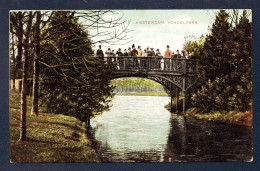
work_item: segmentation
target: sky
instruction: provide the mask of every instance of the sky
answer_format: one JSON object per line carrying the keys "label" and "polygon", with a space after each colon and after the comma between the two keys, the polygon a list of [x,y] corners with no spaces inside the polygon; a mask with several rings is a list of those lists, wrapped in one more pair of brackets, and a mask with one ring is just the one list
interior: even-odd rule
{"label": "sky", "polygon": [[[122,45],[112,45],[104,43],[102,47],[103,51],[106,51],[108,47],[109,47],[117,52],[118,48],[124,49],[132,46],[133,43],[136,46],[134,47],[141,46],[142,50],[148,46],[154,48],[155,50],[158,48],[162,54],[163,54],[166,49],[166,46],[169,45],[171,50],[175,52],[177,49],[182,51],[185,41],[184,37],[193,35],[199,37],[202,35],[206,36],[209,32],[209,29],[212,25],[215,19],[215,15],[218,10],[115,10],[116,14],[110,13],[102,17],[107,20],[115,19],[123,15],[122,21],[126,20],[130,21],[129,30],[133,30],[127,34],[128,40],[133,40],[125,45],[125,41],[119,41],[116,43]],[[94,50],[97,50],[99,44],[95,44]],[[93,41],[97,41],[99,38],[93,38]],[[95,31],[91,30],[90,31],[93,35]],[[147,21],[154,22],[154,24],[149,23]],[[242,10],[238,11],[241,15]]]}

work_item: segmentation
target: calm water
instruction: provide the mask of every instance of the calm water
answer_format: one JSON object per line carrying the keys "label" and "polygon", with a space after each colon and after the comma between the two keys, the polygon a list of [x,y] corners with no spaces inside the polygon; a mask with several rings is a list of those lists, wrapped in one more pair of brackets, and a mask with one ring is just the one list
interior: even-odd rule
{"label": "calm water", "polygon": [[115,96],[111,110],[102,114],[91,121],[92,131],[92,139],[95,145],[100,158],[104,162],[172,162],[195,161],[250,161],[252,157],[252,130],[245,127],[201,121],[176,115],[172,115],[163,107],[170,101],[169,97],[143,96]]}

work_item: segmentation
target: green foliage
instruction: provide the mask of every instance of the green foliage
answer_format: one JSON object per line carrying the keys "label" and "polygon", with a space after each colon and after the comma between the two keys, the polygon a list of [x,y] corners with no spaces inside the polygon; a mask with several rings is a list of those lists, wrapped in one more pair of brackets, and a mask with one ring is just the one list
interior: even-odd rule
{"label": "green foliage", "polygon": [[86,121],[90,118],[109,108],[108,104],[113,96],[112,92],[113,88],[110,82],[110,76],[115,67],[107,65],[102,61],[99,61],[93,58],[90,39],[88,38],[88,34],[73,16],[74,16],[74,12],[58,11],[54,13],[50,22],[42,31],[42,35],[46,36],[41,43],[42,52],[40,82],[41,95],[45,103],[50,110],[55,113],[63,113],[77,118],[82,121]]}
{"label": "green foliage", "polygon": [[245,111],[250,109],[250,104],[252,104],[252,29],[252,25],[247,17],[247,12],[245,9],[237,26],[232,27],[228,20],[229,16],[224,10],[220,10],[212,26],[211,33],[206,36],[205,40],[200,40],[200,42],[196,42],[188,43],[186,49],[189,49],[197,59],[197,69],[196,83],[190,91],[191,95],[188,98],[188,102],[193,106],[207,110],[205,111],[218,110],[236,110]]}

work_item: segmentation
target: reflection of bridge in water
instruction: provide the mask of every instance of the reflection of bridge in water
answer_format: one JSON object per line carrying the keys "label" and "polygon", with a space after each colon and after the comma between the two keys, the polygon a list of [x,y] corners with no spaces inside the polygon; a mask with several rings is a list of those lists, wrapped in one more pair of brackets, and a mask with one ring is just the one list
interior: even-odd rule
{"label": "reflection of bridge in water", "polygon": [[[173,88],[175,87],[177,91],[176,96],[176,103],[178,100],[178,93],[181,89],[183,96],[183,113],[185,110],[185,91],[193,85],[196,68],[196,61],[188,59],[172,58],[148,57],[109,57],[101,58],[97,57],[101,60],[103,60],[108,63],[115,64],[116,68],[112,76],[112,79],[118,78],[129,77],[137,77],[146,78],[154,81],[162,85],[168,89],[171,93],[171,103],[173,97]],[[171,104],[171,112],[173,108]],[[177,108],[177,102],[176,105]]]}

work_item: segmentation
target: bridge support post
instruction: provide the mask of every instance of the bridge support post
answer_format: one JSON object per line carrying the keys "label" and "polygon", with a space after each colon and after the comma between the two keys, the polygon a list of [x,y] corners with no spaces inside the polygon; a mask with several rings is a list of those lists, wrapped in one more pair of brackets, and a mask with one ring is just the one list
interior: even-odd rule
{"label": "bridge support post", "polygon": [[175,112],[178,112],[178,108],[179,94],[179,90],[180,89],[176,88],[176,107]]}
{"label": "bridge support post", "polygon": [[186,90],[182,91],[183,95],[183,114],[185,114],[185,91]]}
{"label": "bridge support post", "polygon": [[172,92],[169,93],[171,93],[171,97],[170,108],[170,112],[173,112],[173,108],[172,101],[173,100],[172,97]]}
{"label": "bridge support post", "polygon": [[170,105],[170,112],[173,112],[173,107],[172,100],[173,102],[173,97],[172,84],[170,84],[170,94],[171,98]]}
{"label": "bridge support post", "polygon": [[[186,84],[186,69],[183,76],[183,87],[182,91],[183,97],[183,114],[185,114],[185,98]],[[186,67],[186,62],[185,64],[185,69]]]}

